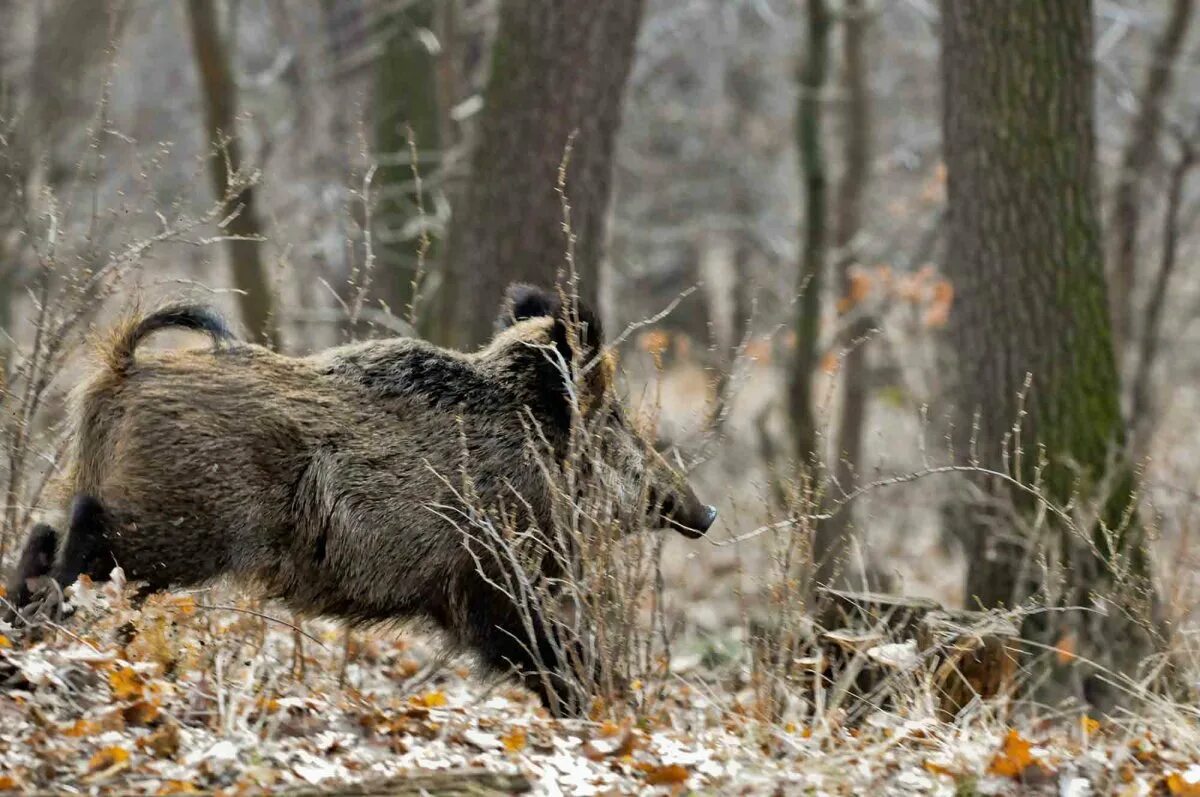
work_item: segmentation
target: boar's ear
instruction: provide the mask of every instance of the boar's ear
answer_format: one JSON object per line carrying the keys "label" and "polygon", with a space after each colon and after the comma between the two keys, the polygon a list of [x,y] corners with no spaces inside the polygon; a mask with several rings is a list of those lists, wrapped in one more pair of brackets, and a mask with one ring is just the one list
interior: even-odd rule
{"label": "boar's ear", "polygon": [[[576,302],[574,308],[574,318],[569,317],[558,289],[549,290],[523,283],[514,283],[508,287],[496,325],[498,329],[505,329],[518,322],[533,318],[550,317],[555,319],[552,335],[556,346],[566,362],[572,362],[572,343],[576,341],[580,345],[579,360],[587,364],[603,347],[603,334],[600,322],[594,311],[583,302]],[[570,326],[572,321],[576,322],[572,336]]]}

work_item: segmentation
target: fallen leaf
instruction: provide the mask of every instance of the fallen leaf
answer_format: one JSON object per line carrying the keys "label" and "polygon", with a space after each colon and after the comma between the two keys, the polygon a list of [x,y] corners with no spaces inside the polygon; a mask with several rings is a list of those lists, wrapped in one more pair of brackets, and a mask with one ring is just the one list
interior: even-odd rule
{"label": "fallen leaf", "polygon": [[419,696],[415,696],[413,699],[414,704],[428,708],[446,707],[448,701],[444,693],[440,691],[431,691]]}
{"label": "fallen leaf", "polygon": [[1165,783],[1170,794],[1185,797],[1200,797],[1200,766],[1193,766],[1183,773],[1175,772],[1168,774]]}
{"label": "fallen leaf", "polygon": [[156,791],[156,795],[193,794],[201,792],[195,785],[188,781],[171,780],[166,782]]}
{"label": "fallen leaf", "polygon": [[658,329],[652,329],[643,334],[639,343],[642,350],[649,354],[656,356],[660,355],[666,351],[670,345],[670,334],[664,330]]}
{"label": "fallen leaf", "polygon": [[139,700],[121,710],[126,724],[134,726],[143,726],[150,725],[159,717],[160,709],[156,702],[145,700]]}
{"label": "fallen leaf", "polygon": [[0,775],[0,791],[12,791],[17,789],[18,785],[16,780],[12,777],[8,775]]}
{"label": "fallen leaf", "polygon": [[923,763],[924,769],[932,774],[954,778],[958,776],[947,767],[937,762],[927,758]]}
{"label": "fallen leaf", "polygon": [[1069,633],[1061,637],[1054,646],[1057,660],[1060,665],[1065,665],[1070,663],[1077,658],[1077,640],[1073,634]]}
{"label": "fallen leaf", "polygon": [[405,658],[396,663],[396,671],[402,678],[411,678],[417,674],[421,668],[421,663],[412,658]]}
{"label": "fallen leaf", "polygon": [[654,767],[646,773],[645,782],[650,785],[669,785],[686,783],[689,776],[689,771],[680,764],[669,765]]}
{"label": "fallen leaf", "polygon": [[0,633],[0,649],[10,649],[12,646],[12,641],[6,636]]}
{"label": "fallen leaf", "polygon": [[1028,768],[1040,762],[1032,755],[1032,744],[1021,736],[1016,730],[1010,730],[1006,737],[1001,750],[994,756],[988,770],[990,774],[1013,778],[1020,778]]}
{"label": "fallen leaf", "polygon": [[130,758],[130,753],[121,747],[111,746],[100,750],[91,757],[88,764],[88,772],[96,774],[110,774],[127,765]]}
{"label": "fallen leaf", "polygon": [[173,758],[178,751],[180,744],[180,736],[178,726],[171,722],[167,722],[161,728],[150,735],[139,741],[139,746],[149,750],[158,758]]}
{"label": "fallen leaf", "polygon": [[85,719],[78,719],[68,728],[63,731],[63,735],[74,738],[80,738],[94,735],[99,733],[102,729],[100,724],[96,721]]}
{"label": "fallen leaf", "polygon": [[143,693],[143,684],[141,676],[131,667],[124,667],[113,670],[109,675],[109,681],[114,697],[119,700],[140,699]]}
{"label": "fallen leaf", "polygon": [[527,743],[527,739],[525,731],[519,728],[515,728],[507,734],[503,734],[500,738],[505,750],[511,753],[517,753],[524,749]]}
{"label": "fallen leaf", "polygon": [[611,738],[599,739],[594,739],[584,744],[581,749],[582,754],[590,760],[597,761],[607,758],[620,758],[631,754],[636,747],[636,737],[633,730],[629,729],[619,740]]}

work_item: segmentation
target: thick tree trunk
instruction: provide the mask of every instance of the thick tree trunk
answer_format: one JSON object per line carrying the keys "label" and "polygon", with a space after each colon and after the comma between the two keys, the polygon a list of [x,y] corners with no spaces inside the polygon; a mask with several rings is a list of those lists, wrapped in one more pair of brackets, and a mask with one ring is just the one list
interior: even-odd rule
{"label": "thick tree trunk", "polygon": [[[870,13],[862,0],[847,0],[843,20],[843,87],[845,98],[843,134],[843,172],[837,191],[834,222],[834,245],[838,253],[839,294],[844,297],[850,295],[852,272],[858,261],[855,243],[861,224],[863,194],[869,178],[871,156],[869,74],[866,61],[865,42]],[[844,357],[841,368],[842,400],[837,424],[832,472],[837,494],[854,490],[862,457],[862,442],[866,415],[867,381],[865,352],[860,342],[871,330],[871,319],[861,316],[850,330],[851,347]],[[853,509],[848,505],[828,520],[818,524],[816,540],[818,582],[827,582],[835,575],[845,557]]]}
{"label": "thick tree trunk", "polygon": [[822,110],[822,92],[827,74],[830,13],[824,0],[808,0],[806,48],[798,75],[800,92],[797,110],[796,130],[804,203],[801,260],[797,281],[798,307],[794,320],[794,347],[789,377],[788,404],[792,435],[793,452],[799,464],[806,466],[819,460],[812,392],[813,377],[817,367],[821,306],[827,243],[826,171],[821,144]]}
{"label": "thick tree trunk", "polygon": [[188,0],[187,11],[190,32],[204,106],[207,143],[218,151],[209,159],[215,200],[222,203],[228,196],[230,212],[236,211],[223,231],[230,237],[227,244],[234,284],[240,290],[239,299],[244,323],[252,336],[275,348],[280,345],[268,276],[261,260],[259,239],[261,228],[255,211],[254,192],[251,186],[243,187],[230,197],[232,176],[242,168],[239,142],[236,137],[237,89],[219,29],[213,0]]}
{"label": "thick tree trunk", "polygon": [[1130,126],[1128,138],[1123,150],[1110,216],[1112,293],[1111,304],[1113,335],[1117,352],[1123,351],[1133,336],[1133,307],[1137,260],[1137,246],[1141,223],[1141,187],[1149,169],[1159,161],[1157,139],[1162,125],[1164,104],[1173,82],[1175,62],[1179,55],[1191,21],[1195,0],[1174,0],[1167,22],[1153,49],[1144,85],[1138,97],[1138,108]]}
{"label": "thick tree trunk", "polygon": [[522,279],[551,286],[567,268],[568,240],[563,228],[563,206],[557,187],[565,150],[571,146],[566,186],[580,297],[595,304],[603,252],[612,178],[612,159],[625,85],[642,14],[643,0],[612,0],[582,3],[571,0],[503,0],[470,178],[454,210],[445,265],[451,276],[439,298],[444,324],[437,337],[455,346],[473,346],[488,339],[495,310],[506,282]]}
{"label": "thick tree trunk", "polygon": [[432,32],[435,26],[435,0],[420,0],[382,14],[379,27],[386,43],[376,67],[374,114],[375,152],[385,162],[375,177],[380,198],[375,235],[377,261],[373,278],[375,286],[374,295],[385,302],[393,314],[408,319],[415,294],[414,285],[418,278],[418,241],[405,230],[419,215],[418,197],[413,186],[413,168],[406,160],[413,148],[417,151],[423,176],[430,176],[430,155],[439,155],[442,145],[441,112],[438,94],[438,55],[431,51],[421,31]]}
{"label": "thick tree trunk", "polygon": [[[1110,331],[1096,195],[1093,114],[1092,9],[1087,0],[1047,0],[1037,3],[999,3],[988,0],[943,0],[944,149],[948,173],[948,233],[946,267],[957,293],[948,331],[958,362],[956,408],[961,452],[971,446],[980,464],[1032,483],[1038,475],[1049,498],[1062,506],[1078,493],[1082,505],[1103,501],[1101,520],[1114,530],[1129,507],[1132,477],[1124,462],[1118,379]],[[1043,587],[1058,606],[1093,607],[1093,595],[1101,595],[1108,612],[1041,612],[1026,623],[1025,634],[1050,645],[1071,636],[1081,655],[1129,673],[1151,646],[1148,632],[1124,613],[1147,608],[1148,566],[1137,525],[1109,536],[1094,528],[1072,533],[1064,522],[1042,522],[1039,539],[1030,539],[1002,517],[985,524],[976,512],[967,588],[968,601],[986,606],[1020,603]],[[1043,554],[1054,568],[1050,581],[1040,566]],[[1016,495],[1031,524],[1034,507]],[[1106,476],[1113,489],[1099,496]],[[1041,451],[1049,462],[1038,474]]]}

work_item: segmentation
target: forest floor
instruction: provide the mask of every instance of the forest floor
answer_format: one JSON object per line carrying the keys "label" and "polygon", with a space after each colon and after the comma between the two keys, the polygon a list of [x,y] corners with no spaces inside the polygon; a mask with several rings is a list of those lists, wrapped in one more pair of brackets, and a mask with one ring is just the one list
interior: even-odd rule
{"label": "forest floor", "polygon": [[744,657],[735,652],[725,665],[705,670],[694,656],[680,654],[672,675],[652,685],[634,683],[641,705],[625,719],[562,721],[549,718],[529,694],[501,680],[479,678],[466,660],[441,657],[426,637],[403,631],[347,636],[336,626],[308,621],[299,632],[285,613],[220,592],[155,596],[136,611],[118,586],[85,583],[67,591],[75,613],[34,644],[0,635],[0,790],[64,793],[293,793],[564,794],[698,793],[721,794],[1200,794],[1200,734],[1187,709],[1165,705],[1149,720],[1131,716],[1100,722],[1079,713],[1030,712],[999,704],[973,705],[952,723],[937,721],[930,701],[915,693],[905,706],[876,711],[851,727],[835,709],[816,721],[765,721],[757,715]]}

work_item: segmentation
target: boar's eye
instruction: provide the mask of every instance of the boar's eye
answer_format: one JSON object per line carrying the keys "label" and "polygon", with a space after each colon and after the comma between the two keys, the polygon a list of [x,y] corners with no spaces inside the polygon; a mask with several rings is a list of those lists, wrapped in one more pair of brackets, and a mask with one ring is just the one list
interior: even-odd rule
{"label": "boar's eye", "polygon": [[662,496],[656,488],[652,487],[648,489],[648,500],[647,507],[652,512],[657,511],[659,515],[666,517],[670,515],[674,508],[675,500],[673,494],[669,492]]}

